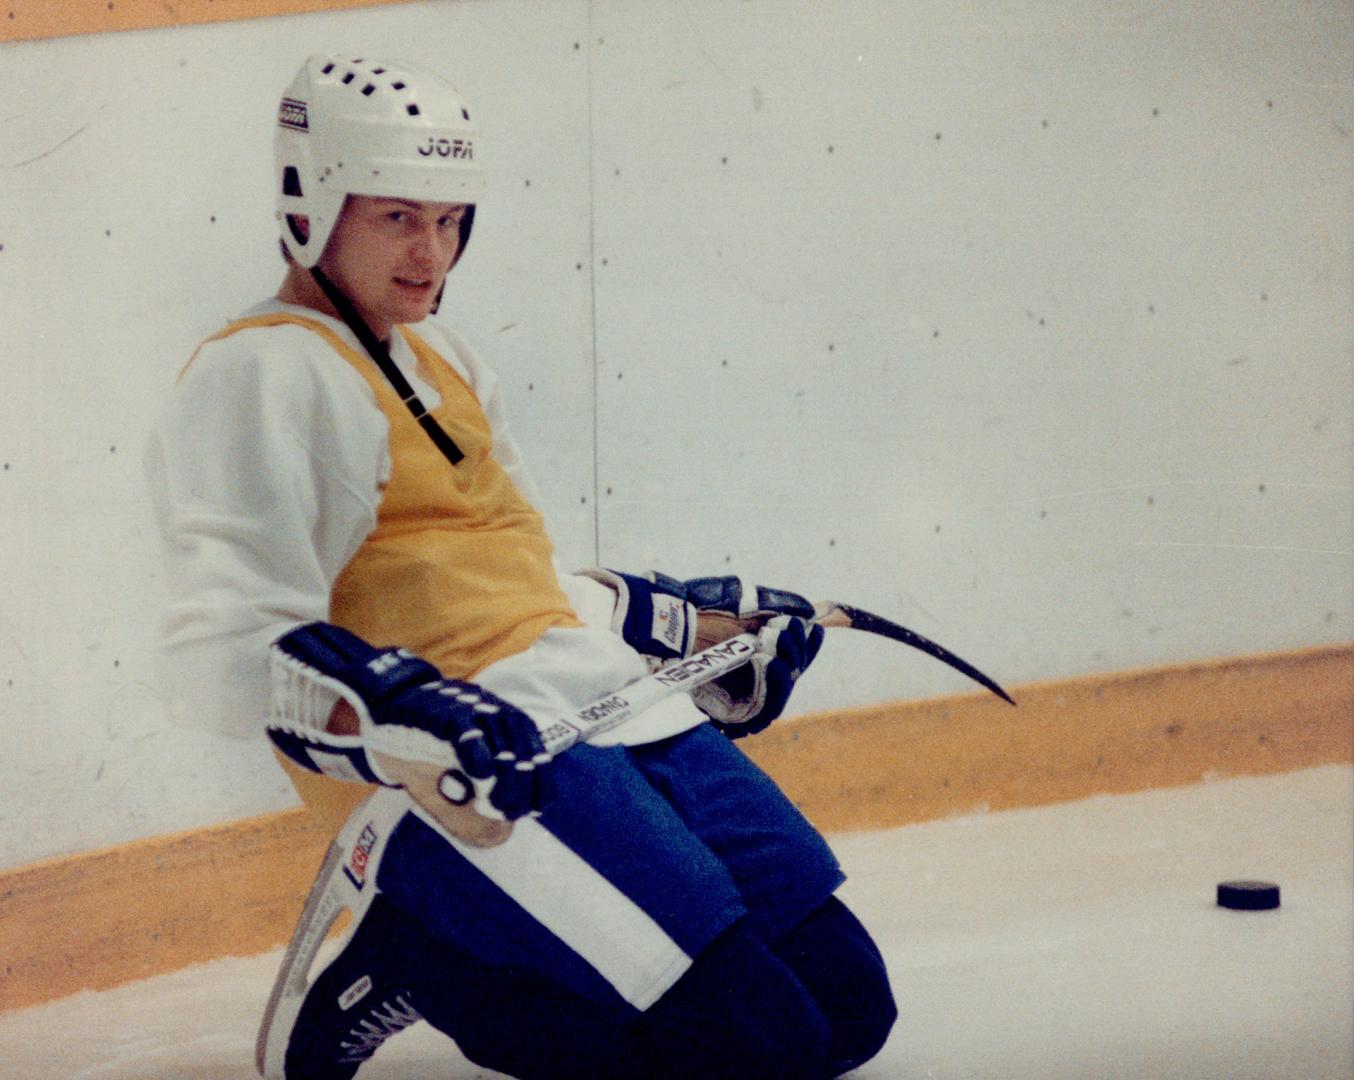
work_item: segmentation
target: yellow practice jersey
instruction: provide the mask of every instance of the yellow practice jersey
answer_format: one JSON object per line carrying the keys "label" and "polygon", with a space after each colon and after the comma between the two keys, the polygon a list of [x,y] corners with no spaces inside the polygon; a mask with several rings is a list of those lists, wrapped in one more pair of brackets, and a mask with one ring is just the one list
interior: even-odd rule
{"label": "yellow practice jersey", "polygon": [[[295,324],[317,333],[368,383],[389,426],[390,478],[382,496],[375,527],[339,575],[332,588],[330,620],[378,647],[402,645],[428,660],[448,677],[470,679],[488,665],[525,650],[549,628],[581,626],[560,584],[543,520],[492,454],[494,436],[475,392],[433,348],[407,327],[398,328],[419,361],[419,376],[435,388],[441,400],[430,412],[461,448],[465,458],[453,466],[431,441],[370,359],[360,354],[324,323],[288,312],[253,316],[233,323],[209,340],[218,340],[245,329]],[[302,798],[332,832],[370,789],[307,772],[282,761]]]}

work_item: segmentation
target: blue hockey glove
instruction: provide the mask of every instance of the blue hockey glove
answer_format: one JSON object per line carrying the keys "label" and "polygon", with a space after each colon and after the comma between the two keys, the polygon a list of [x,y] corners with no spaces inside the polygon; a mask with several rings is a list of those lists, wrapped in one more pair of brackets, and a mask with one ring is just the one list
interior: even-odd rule
{"label": "blue hockey glove", "polygon": [[[443,678],[435,667],[404,649],[376,649],[342,628],[316,621],[289,632],[273,644],[274,695],[268,735],[281,751],[303,767],[330,775],[416,790],[423,778],[441,771],[438,788],[442,797],[459,805],[474,800],[480,814],[510,820],[539,810],[549,796],[549,761],[533,719],[476,684]],[[336,694],[350,703],[359,717],[359,736],[335,735],[324,728]]]}
{"label": "blue hockey glove", "polygon": [[734,633],[761,628],[759,655],[743,667],[692,692],[692,700],[732,738],[762,730],[784,710],[795,682],[815,657],[822,643],[823,629],[812,623],[814,605],[797,593],[752,584],[734,576],[701,577],[683,581],[652,571],[641,576],[602,569],[581,572],[614,588],[618,596],[612,626],[636,651],[660,663],[686,656]]}
{"label": "blue hockey glove", "polygon": [[824,628],[804,618],[791,615],[779,615],[770,619],[759,632],[758,654],[745,665],[692,691],[692,699],[728,737],[738,738],[761,731],[783,713],[796,681],[817,655],[823,640]]}
{"label": "blue hockey glove", "polygon": [[698,609],[686,598],[684,582],[654,571],[636,575],[604,569],[588,569],[579,574],[606,584],[618,594],[611,628],[640,654],[661,663],[689,656],[695,649]]}

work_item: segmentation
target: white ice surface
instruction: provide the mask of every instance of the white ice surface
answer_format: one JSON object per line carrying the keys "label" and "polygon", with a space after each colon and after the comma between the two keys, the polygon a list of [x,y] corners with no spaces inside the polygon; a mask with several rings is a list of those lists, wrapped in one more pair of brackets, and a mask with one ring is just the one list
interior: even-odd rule
{"label": "white ice surface", "polygon": [[[851,877],[843,894],[872,929],[888,960],[903,1015],[883,1053],[852,1076],[868,1080],[1351,1080],[1354,1061],[1354,769],[1327,767],[1277,777],[1234,780],[1032,810],[972,816],[881,832],[834,836],[833,842]],[[255,1026],[280,953],[249,959],[228,959],[164,977],[0,1016],[0,1076],[27,1080],[248,1080]],[[448,1041],[422,1024],[392,1040],[360,1074],[360,1080],[495,1077],[465,1062]],[[1230,878],[1264,878],[1282,885],[1282,908],[1266,913],[1229,912],[1214,906],[1215,884]]]}

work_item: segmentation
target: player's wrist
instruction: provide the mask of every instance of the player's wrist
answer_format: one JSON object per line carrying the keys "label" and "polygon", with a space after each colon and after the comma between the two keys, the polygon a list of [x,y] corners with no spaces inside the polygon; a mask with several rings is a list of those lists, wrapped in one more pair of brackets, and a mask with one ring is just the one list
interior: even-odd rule
{"label": "player's wrist", "polygon": [[339,698],[331,710],[324,729],[331,734],[343,736],[356,736],[360,734],[360,720],[357,710],[345,698]]}

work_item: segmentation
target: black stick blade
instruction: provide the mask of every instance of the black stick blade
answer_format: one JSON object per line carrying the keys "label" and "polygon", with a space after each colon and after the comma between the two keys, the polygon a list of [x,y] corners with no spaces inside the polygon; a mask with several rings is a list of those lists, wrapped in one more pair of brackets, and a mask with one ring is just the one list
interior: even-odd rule
{"label": "black stick blade", "polygon": [[885,637],[916,648],[944,662],[980,684],[1013,706],[1017,704],[999,684],[975,667],[937,643],[916,632],[882,617],[861,609],[839,603],[834,606],[849,618],[851,628]]}

